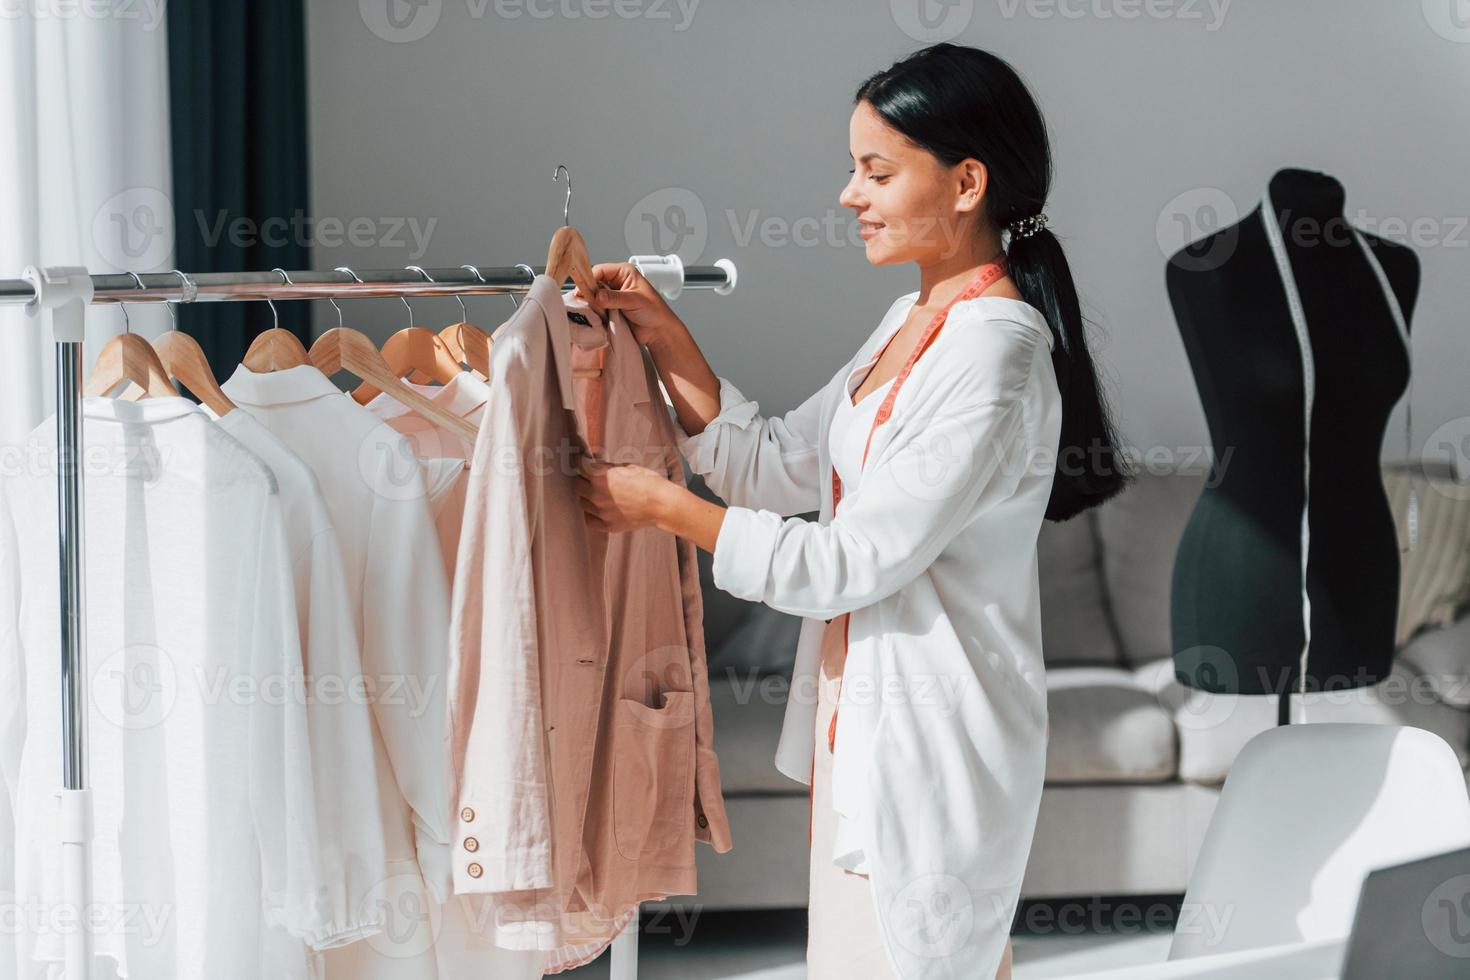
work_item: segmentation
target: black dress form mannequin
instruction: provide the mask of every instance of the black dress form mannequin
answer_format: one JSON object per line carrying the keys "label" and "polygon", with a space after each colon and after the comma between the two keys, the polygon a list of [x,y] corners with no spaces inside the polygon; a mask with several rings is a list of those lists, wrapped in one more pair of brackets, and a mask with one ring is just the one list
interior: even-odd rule
{"label": "black dress form mannequin", "polygon": [[[1329,175],[1287,168],[1271,178],[1266,202],[1238,223],[1189,246],[1171,258],[1166,274],[1168,292],[1200,392],[1215,452],[1210,477],[1182,536],[1173,572],[1171,624],[1176,674],[1182,684],[1214,692],[1264,694],[1303,689],[1345,689],[1374,684],[1388,675],[1393,660],[1400,570],[1396,533],[1381,476],[1380,453],[1387,419],[1410,379],[1407,341],[1363,242],[1375,257],[1407,321],[1418,290],[1419,265],[1411,250],[1368,234],[1357,240],[1343,215],[1344,189]],[[1298,296],[1308,345],[1307,356],[1262,209],[1273,211]],[[1303,609],[1303,484],[1310,484],[1305,582],[1310,614]],[[1283,721],[1290,699],[1281,697]],[[1305,411],[1310,396],[1310,433]]]}

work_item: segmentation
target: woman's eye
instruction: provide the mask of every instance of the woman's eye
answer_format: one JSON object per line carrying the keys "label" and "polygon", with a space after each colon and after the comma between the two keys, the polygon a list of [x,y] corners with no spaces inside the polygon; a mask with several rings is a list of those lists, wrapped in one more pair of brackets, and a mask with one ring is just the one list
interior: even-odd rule
{"label": "woman's eye", "polygon": [[889,175],[870,175],[870,179],[881,184],[888,179]]}

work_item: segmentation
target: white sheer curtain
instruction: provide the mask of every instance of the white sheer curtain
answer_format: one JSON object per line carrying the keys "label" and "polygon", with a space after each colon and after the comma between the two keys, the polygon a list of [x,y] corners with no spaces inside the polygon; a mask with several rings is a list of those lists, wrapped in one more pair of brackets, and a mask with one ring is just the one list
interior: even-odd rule
{"label": "white sheer curtain", "polygon": [[[168,101],[167,36],[163,0],[118,4],[20,0],[0,8],[0,278],[18,278],[25,265],[86,265],[92,272],[169,270],[174,249]],[[0,446],[13,444],[53,410],[53,353],[49,336],[17,306],[0,306]],[[93,306],[88,309],[87,364],[107,338],[122,329],[123,317],[117,308]],[[169,316],[162,307],[128,306],[131,329],[149,337],[170,327]]]}

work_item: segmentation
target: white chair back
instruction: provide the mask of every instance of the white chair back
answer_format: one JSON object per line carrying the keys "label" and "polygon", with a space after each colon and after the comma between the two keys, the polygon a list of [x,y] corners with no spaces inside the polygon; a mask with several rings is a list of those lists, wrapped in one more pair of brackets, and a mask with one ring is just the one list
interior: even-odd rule
{"label": "white chair back", "polygon": [[1361,885],[1370,870],[1470,845],[1470,795],[1455,753],[1442,738],[1419,728],[1369,724],[1307,723],[1272,728],[1250,739],[1233,762],[1192,872],[1168,957],[1172,960],[1286,943],[1344,938],[1349,934]]}

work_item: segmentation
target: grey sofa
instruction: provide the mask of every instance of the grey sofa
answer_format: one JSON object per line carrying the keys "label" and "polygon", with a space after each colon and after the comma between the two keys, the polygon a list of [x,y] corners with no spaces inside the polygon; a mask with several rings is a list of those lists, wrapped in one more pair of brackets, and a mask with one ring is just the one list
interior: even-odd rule
{"label": "grey sofa", "polygon": [[[1044,525],[1038,546],[1050,723],[1046,784],[1023,888],[1025,898],[1182,893],[1230,764],[1247,740],[1277,722],[1276,696],[1208,695],[1182,687],[1175,679],[1170,654],[1169,601],[1173,556],[1205,478],[1196,472],[1144,470],[1127,493],[1069,522]],[[725,855],[698,848],[698,895],[649,906],[712,909],[804,907],[807,901],[809,799],[806,788],[777,772],[773,760],[800,620],[720,593],[709,581],[709,556],[702,552],[715,739],[735,848]],[[1306,696],[1305,720],[1410,724],[1440,734],[1470,768],[1470,615],[1464,615],[1466,567],[1470,565],[1470,503],[1425,493],[1420,547],[1405,557],[1401,628],[1406,635],[1392,678],[1372,688]],[[1384,470],[1390,505],[1402,512],[1406,485],[1403,471]],[[715,500],[695,476],[691,488]]]}

